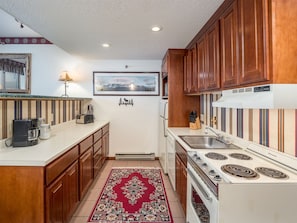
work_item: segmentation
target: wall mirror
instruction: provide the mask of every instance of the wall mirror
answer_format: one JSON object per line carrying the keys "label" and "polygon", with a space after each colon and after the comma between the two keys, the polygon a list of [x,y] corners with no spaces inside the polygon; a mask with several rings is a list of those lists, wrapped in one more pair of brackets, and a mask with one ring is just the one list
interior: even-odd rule
{"label": "wall mirror", "polygon": [[31,60],[32,54],[5,54],[1,53],[0,56],[0,93],[30,93],[31,73]]}

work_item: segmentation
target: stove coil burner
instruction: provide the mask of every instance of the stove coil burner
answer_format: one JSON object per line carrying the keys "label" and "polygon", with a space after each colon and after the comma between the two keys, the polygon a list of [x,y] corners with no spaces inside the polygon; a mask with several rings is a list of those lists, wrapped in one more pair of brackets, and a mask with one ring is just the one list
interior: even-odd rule
{"label": "stove coil burner", "polygon": [[258,177],[258,174],[253,170],[249,168],[240,165],[230,164],[226,164],[228,165],[223,165],[221,168],[224,172],[234,176],[249,179],[254,179]]}
{"label": "stove coil burner", "polygon": [[278,179],[282,179],[289,178],[286,174],[278,170],[272,169],[273,168],[262,167],[258,167],[256,168],[255,169],[255,170],[264,175],[272,178]]}
{"label": "stove coil burner", "polygon": [[241,160],[249,160],[253,159],[249,156],[245,154],[237,153],[232,153],[228,155],[233,158],[235,158]]}
{"label": "stove coil burner", "polygon": [[226,160],[227,158],[228,157],[219,153],[212,152],[208,152],[210,153],[205,154],[205,156],[211,159],[218,160]]}

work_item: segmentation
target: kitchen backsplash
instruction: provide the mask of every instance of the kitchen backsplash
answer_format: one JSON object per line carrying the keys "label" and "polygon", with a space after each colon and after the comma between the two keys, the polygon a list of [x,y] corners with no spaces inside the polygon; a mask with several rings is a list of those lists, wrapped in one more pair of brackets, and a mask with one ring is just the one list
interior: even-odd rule
{"label": "kitchen backsplash", "polygon": [[8,138],[12,136],[12,120],[15,119],[40,118],[41,117],[45,119],[45,122],[54,125],[69,121],[74,120],[77,114],[81,113],[82,104],[81,100],[66,99],[60,100],[39,99],[37,100],[0,100],[0,118],[1,122],[0,135],[0,139]]}
{"label": "kitchen backsplash", "polygon": [[[258,143],[287,154],[297,157],[297,109],[244,109],[222,108],[215,108],[211,106],[212,102],[217,100],[222,95],[216,94],[205,94],[200,96],[200,106],[201,122],[216,129],[241,138]],[[216,121],[212,121],[214,117],[216,117]]]}

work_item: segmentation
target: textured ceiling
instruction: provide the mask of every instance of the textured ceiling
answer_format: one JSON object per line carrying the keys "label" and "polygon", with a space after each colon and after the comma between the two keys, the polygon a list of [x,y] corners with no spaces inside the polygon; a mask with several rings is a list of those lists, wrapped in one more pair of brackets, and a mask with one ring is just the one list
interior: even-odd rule
{"label": "textured ceiling", "polygon": [[[32,37],[39,34],[67,52],[74,55],[90,59],[162,59],[165,53],[168,48],[185,48],[223,1],[224,0],[62,0],[0,0],[0,8],[14,17],[9,20],[2,20],[1,16],[6,13],[0,11],[0,37]],[[159,25],[163,27],[161,32],[153,33],[150,28],[154,25]],[[22,22],[26,28],[20,30],[15,18]],[[111,47],[106,49],[100,46],[105,42],[111,43]],[[30,29],[26,30],[28,26]]]}

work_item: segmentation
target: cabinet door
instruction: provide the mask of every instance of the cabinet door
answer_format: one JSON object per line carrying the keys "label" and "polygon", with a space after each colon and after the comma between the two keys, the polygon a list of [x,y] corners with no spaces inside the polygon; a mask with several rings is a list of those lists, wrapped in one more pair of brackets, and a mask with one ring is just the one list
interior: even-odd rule
{"label": "cabinet door", "polygon": [[265,66],[266,61],[265,58],[265,50],[267,50],[268,43],[266,42],[265,38],[267,38],[265,31],[266,23],[265,5],[266,0],[239,0],[238,3],[239,29],[239,80],[240,84],[245,84],[259,82],[269,80]]}
{"label": "cabinet door", "polygon": [[198,84],[198,90],[200,91],[204,91],[206,88],[206,82],[205,65],[205,42],[206,42],[204,37],[199,40],[198,39],[197,48],[197,66]]}
{"label": "cabinet door", "polygon": [[93,178],[93,162],[92,148],[90,148],[80,157],[79,161],[80,171],[80,200],[82,200],[82,199],[86,193],[89,187],[92,182]]}
{"label": "cabinet door", "polygon": [[102,143],[103,162],[106,160],[109,154],[109,133],[107,133],[103,136],[103,140],[102,142],[103,144]]}
{"label": "cabinet door", "polygon": [[47,220],[45,221],[48,223],[61,223],[65,222],[65,203],[64,201],[66,197],[65,196],[65,179],[63,174],[61,177],[60,177],[49,186],[46,190],[46,216]]}
{"label": "cabinet door", "polygon": [[220,19],[220,33],[221,53],[220,51],[221,59],[221,84],[222,88],[226,88],[235,86],[238,84],[237,55],[238,57],[237,48],[237,1],[234,1],[230,7],[224,12]]}
{"label": "cabinet door", "polygon": [[66,190],[66,202],[65,206],[66,210],[66,222],[69,222],[70,219],[75,210],[79,203],[79,182],[78,165],[78,161],[76,161],[73,165],[68,168],[65,174]]}
{"label": "cabinet door", "polygon": [[195,45],[191,50],[192,54],[191,63],[192,67],[192,71],[191,86],[191,93],[197,93],[198,91],[198,81],[197,64],[197,46]]}
{"label": "cabinet door", "polygon": [[197,67],[197,50],[195,45],[193,48],[187,51],[184,62],[185,67],[184,70],[184,92],[187,93],[196,93],[198,90],[198,86]]}
{"label": "cabinet door", "polygon": [[184,91],[186,94],[191,92],[192,78],[192,53],[189,49],[184,57]]}
{"label": "cabinet door", "polygon": [[216,22],[213,26],[209,28],[206,34],[206,50],[205,54],[206,64],[205,68],[206,74],[206,89],[209,90],[219,89],[220,87],[220,55],[219,34],[219,24],[220,23]]}

